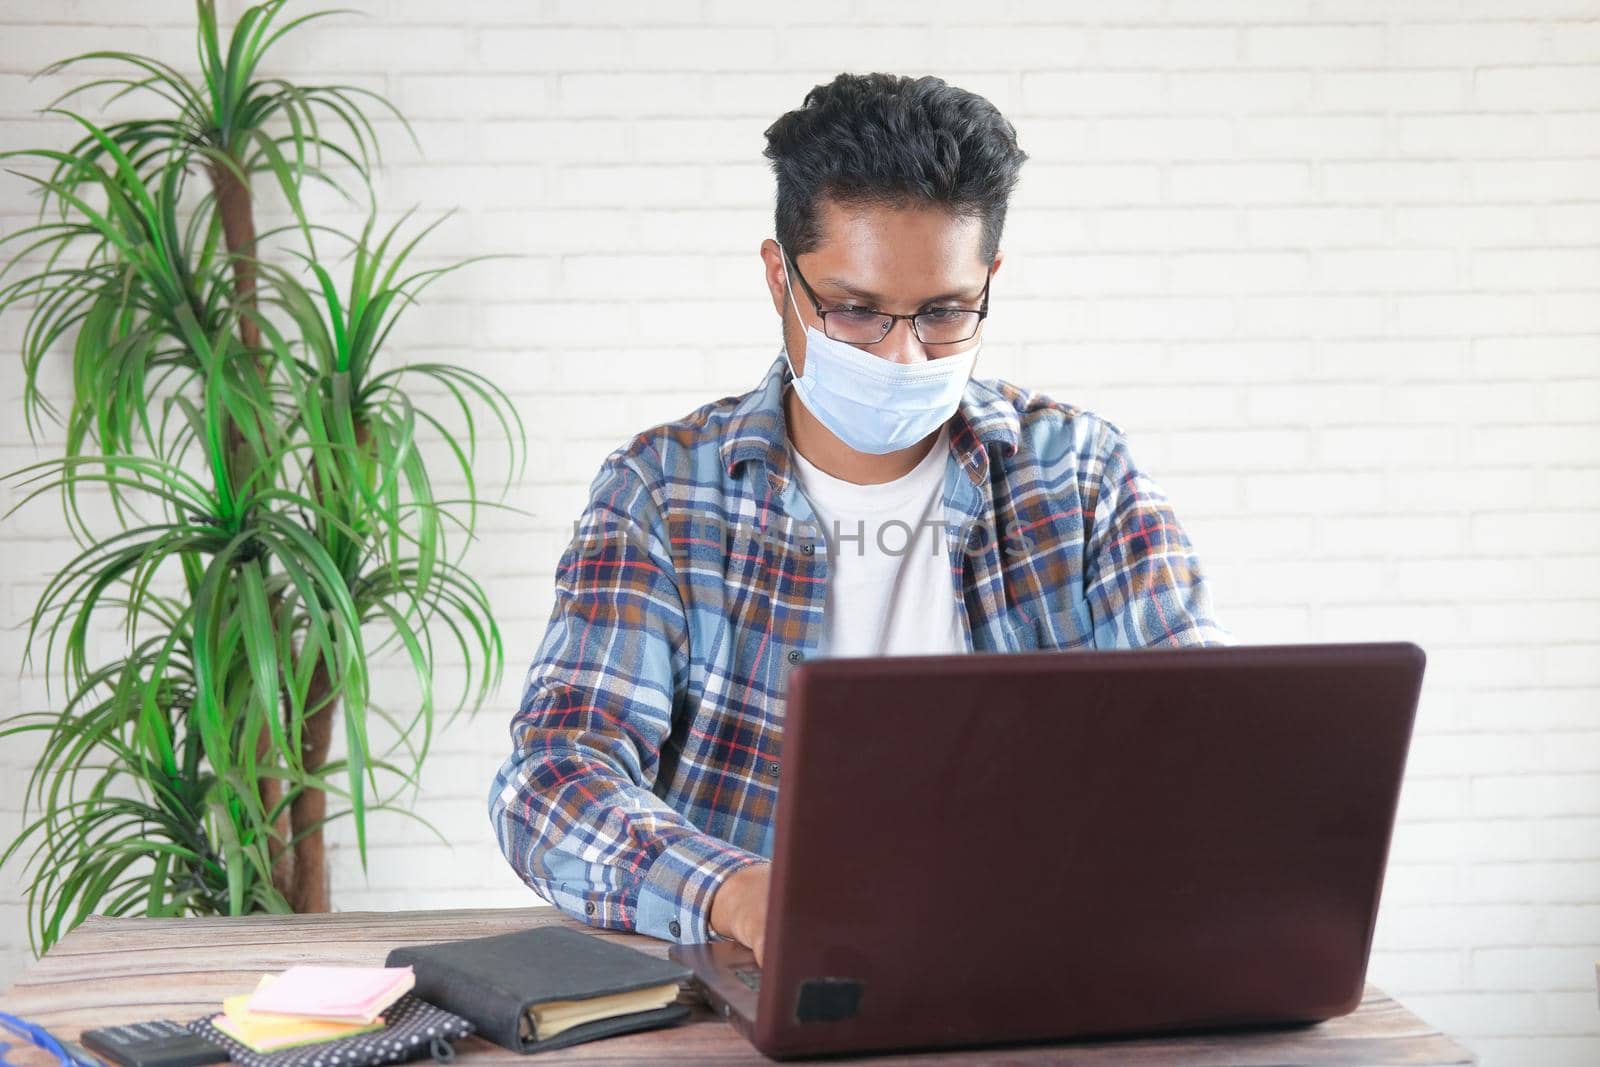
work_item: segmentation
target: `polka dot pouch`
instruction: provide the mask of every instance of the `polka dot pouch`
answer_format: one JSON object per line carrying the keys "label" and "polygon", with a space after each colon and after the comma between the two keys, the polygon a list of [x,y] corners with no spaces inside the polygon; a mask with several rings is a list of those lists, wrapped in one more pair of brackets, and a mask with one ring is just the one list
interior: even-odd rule
{"label": "polka dot pouch", "polygon": [[317,1043],[269,1052],[256,1052],[215,1027],[209,1015],[187,1023],[188,1030],[226,1049],[232,1061],[250,1067],[361,1067],[397,1063],[425,1056],[444,1064],[455,1059],[454,1043],[471,1034],[475,1028],[468,1020],[407,993],[381,1014],[385,1024],[382,1029]]}

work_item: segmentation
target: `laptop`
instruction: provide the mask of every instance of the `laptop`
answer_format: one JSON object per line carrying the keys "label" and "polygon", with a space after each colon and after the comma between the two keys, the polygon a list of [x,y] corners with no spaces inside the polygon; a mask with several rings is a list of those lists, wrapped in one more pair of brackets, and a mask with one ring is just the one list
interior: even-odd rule
{"label": "laptop", "polygon": [[789,674],[763,964],[734,940],[668,947],[669,957],[693,969],[701,995],[771,1059],[893,1050],[924,1050],[1309,1024],[1352,1012],[1360,1003],[1426,656],[1415,644],[1374,642],[842,658],[807,660]]}

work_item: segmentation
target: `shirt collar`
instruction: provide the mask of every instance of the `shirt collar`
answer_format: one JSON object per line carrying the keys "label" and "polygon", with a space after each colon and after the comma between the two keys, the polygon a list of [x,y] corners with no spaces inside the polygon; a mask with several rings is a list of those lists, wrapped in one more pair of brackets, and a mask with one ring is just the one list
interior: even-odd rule
{"label": "shirt collar", "polygon": [[[746,459],[764,462],[774,489],[783,490],[791,476],[783,403],[784,387],[794,376],[781,350],[759,387],[743,396],[734,410],[719,449],[724,469],[731,476]],[[1003,458],[1014,454],[1020,438],[1020,421],[1016,408],[991,381],[969,378],[950,426],[950,452],[976,486],[988,475],[990,445],[999,445]]]}

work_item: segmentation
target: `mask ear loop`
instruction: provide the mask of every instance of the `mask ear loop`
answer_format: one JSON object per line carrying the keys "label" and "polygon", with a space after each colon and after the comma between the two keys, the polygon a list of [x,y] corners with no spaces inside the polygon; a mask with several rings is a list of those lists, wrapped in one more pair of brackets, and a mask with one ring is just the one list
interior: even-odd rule
{"label": "mask ear loop", "polygon": [[[785,287],[796,312],[797,324],[801,327],[803,332],[809,328],[804,322],[800,312],[799,306],[793,292],[792,283],[788,270],[789,260],[788,255],[781,244],[774,239],[780,250],[785,280]],[[798,380],[802,377],[795,368],[785,339],[783,346],[784,357],[793,379]]]}
{"label": "mask ear loop", "polygon": [[[793,294],[792,283],[788,270],[789,258],[781,243],[774,240],[780,250],[780,260],[783,270],[786,290],[797,313],[797,321],[799,321],[799,308]],[[801,325],[805,326],[802,320]]]}

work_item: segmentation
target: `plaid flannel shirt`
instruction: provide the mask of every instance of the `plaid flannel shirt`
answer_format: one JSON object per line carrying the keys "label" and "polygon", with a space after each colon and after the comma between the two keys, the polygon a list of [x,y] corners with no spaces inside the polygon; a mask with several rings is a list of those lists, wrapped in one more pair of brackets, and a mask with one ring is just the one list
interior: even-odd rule
{"label": "plaid flannel shirt", "polygon": [[[555,575],[555,603],[510,728],[513,748],[489,789],[489,811],[502,851],[524,882],[563,911],[592,925],[689,943],[723,939],[708,927],[710,899],[727,875],[772,856],[787,672],[820,646],[830,543],[793,476],[782,407],[783,387],[793,376],[780,353],[760,386],[640,433],[605,458]],[[1133,461],[1124,433],[1108,419],[1001,380],[972,378],[952,422],[944,495],[952,590],[971,651],[1234,644],[1237,639],[1216,620],[1198,559],[1162,491]]]}

